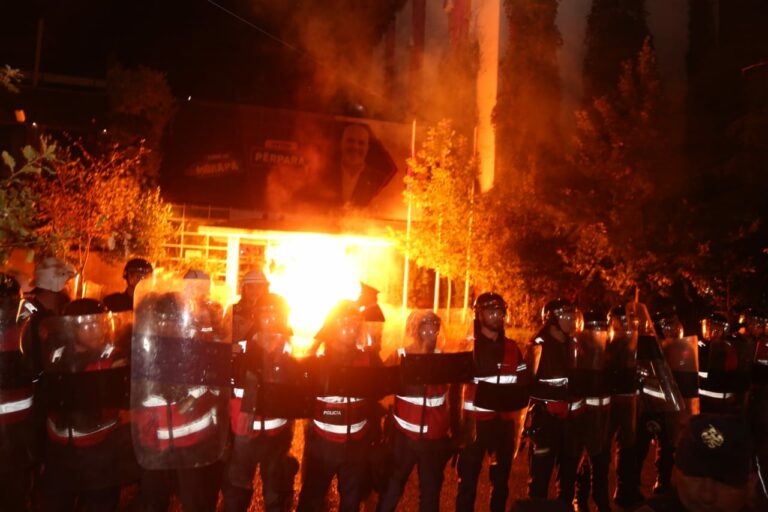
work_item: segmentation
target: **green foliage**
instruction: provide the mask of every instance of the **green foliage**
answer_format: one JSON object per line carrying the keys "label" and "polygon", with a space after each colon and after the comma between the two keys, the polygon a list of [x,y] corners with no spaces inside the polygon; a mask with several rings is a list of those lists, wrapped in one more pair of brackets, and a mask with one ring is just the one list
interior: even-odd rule
{"label": "green foliage", "polygon": [[22,151],[23,162],[19,168],[15,158],[6,151],[2,151],[2,159],[6,169],[0,180],[0,210],[3,214],[0,218],[0,262],[4,262],[14,248],[23,248],[34,250],[44,245],[45,241],[36,230],[38,226],[37,205],[40,198],[36,189],[32,186],[35,181],[52,175],[58,158],[58,146],[45,138],[41,138],[39,147],[25,146]]}
{"label": "green foliage", "polygon": [[441,121],[436,127],[428,129],[426,139],[416,158],[409,160],[411,172],[406,178],[406,188],[405,197],[414,210],[416,220],[413,224],[408,246],[411,257],[418,265],[441,270],[441,274],[452,279],[463,278],[466,272],[467,248],[473,239],[470,235],[470,221],[473,217],[473,205],[471,200],[476,169],[476,162],[465,138],[457,134],[450,121]]}
{"label": "green foliage", "polygon": [[170,208],[162,202],[156,189],[145,190],[140,183],[141,167],[144,150],[135,151],[113,146],[103,153],[94,155],[78,143],[60,152],[59,159],[53,164],[54,174],[48,179],[36,180],[38,231],[46,243],[46,250],[75,263],[81,274],[92,249],[97,247],[106,253],[118,257],[131,254],[154,259],[159,253],[161,244],[169,231]]}

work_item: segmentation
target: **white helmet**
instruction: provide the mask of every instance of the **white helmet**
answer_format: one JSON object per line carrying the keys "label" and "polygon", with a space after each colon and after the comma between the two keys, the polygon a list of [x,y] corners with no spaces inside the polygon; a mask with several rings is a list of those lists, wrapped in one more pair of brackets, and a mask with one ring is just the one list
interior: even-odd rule
{"label": "white helmet", "polygon": [[75,277],[76,272],[73,266],[66,262],[56,257],[46,257],[35,266],[34,277],[35,286],[44,289],[56,292],[63,290],[66,285],[67,281]]}

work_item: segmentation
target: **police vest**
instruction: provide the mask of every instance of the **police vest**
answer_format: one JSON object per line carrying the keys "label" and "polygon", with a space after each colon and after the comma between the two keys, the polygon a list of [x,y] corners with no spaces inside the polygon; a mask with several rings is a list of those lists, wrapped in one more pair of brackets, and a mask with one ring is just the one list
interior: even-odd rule
{"label": "police vest", "polygon": [[[368,420],[370,404],[368,399],[348,396],[317,396],[315,402],[315,409],[313,421],[313,429],[316,434],[325,439],[334,442],[341,443],[363,439],[367,433],[369,427]],[[370,366],[370,359],[368,354],[359,350],[357,356],[351,366]]]}
{"label": "police vest", "polygon": [[24,363],[19,345],[19,326],[13,326],[0,335],[0,425],[9,425],[19,423],[25,420],[30,414],[33,402],[33,389],[31,379],[24,371]]}
{"label": "police vest", "polygon": [[[408,437],[415,440],[435,440],[447,438],[449,432],[450,420],[448,405],[448,385],[414,385],[403,387],[395,397],[393,415],[395,426]],[[399,349],[398,354],[404,357],[405,349]]]}
{"label": "police vest", "polygon": [[186,395],[169,398],[150,394],[133,413],[133,420],[138,428],[140,442],[144,447],[162,452],[172,448],[185,448],[194,446],[207,440],[217,433],[216,425],[223,419],[218,417],[217,407],[219,390],[205,386],[186,388]]}
{"label": "police vest", "polygon": [[[71,445],[79,447],[87,447],[97,445],[106,439],[108,435],[120,426],[128,423],[129,419],[127,412],[112,408],[95,408],[91,410],[74,410],[65,411],[49,410],[46,419],[46,428],[49,440],[59,445]],[[85,362],[81,372],[94,372],[113,368],[116,359],[111,350],[105,351],[98,360]],[[51,354],[52,363],[56,363],[54,358],[61,357],[62,347]]]}
{"label": "police vest", "polygon": [[[529,370],[515,341],[504,337],[500,358],[493,353],[489,345],[481,346],[475,345],[475,360],[481,362],[479,370],[480,376],[475,377],[471,383],[467,384],[464,395],[463,409],[477,420],[489,420],[498,416],[504,419],[514,419],[516,416],[514,412],[499,412],[489,409],[482,408],[474,405],[478,383],[484,382],[494,385],[518,384],[523,373]],[[495,365],[495,371],[490,367]]]}
{"label": "police vest", "polygon": [[[247,436],[255,438],[262,436],[274,436],[282,432],[288,428],[288,420],[284,418],[279,418],[265,417],[248,413],[242,411],[242,401],[245,389],[234,387],[230,401],[230,424],[231,430],[235,435],[242,436]],[[283,350],[283,354],[291,354],[291,346],[287,342]]]}

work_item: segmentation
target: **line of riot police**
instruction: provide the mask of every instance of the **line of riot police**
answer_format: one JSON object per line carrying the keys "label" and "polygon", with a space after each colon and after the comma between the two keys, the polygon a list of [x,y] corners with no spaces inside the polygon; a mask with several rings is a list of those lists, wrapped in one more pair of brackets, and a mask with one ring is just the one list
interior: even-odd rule
{"label": "line of riot police", "polygon": [[[2,278],[2,350],[0,354],[0,497],[10,510],[117,509],[121,486],[140,480],[139,502],[143,510],[166,511],[175,492],[185,511],[214,511],[221,488],[225,511],[246,511],[253,498],[253,480],[259,467],[266,511],[292,510],[299,480],[298,511],[326,510],[330,483],[337,477],[341,511],[356,510],[374,489],[379,495],[378,510],[395,510],[414,466],[419,472],[420,510],[438,510],[445,466],[453,459],[459,478],[455,509],[474,510],[479,474],[486,454],[490,458],[491,510],[506,510],[511,466],[524,430],[529,441],[530,498],[546,499],[551,473],[557,468],[558,500],[583,510],[591,493],[599,510],[609,510],[608,481],[612,440],[617,441],[617,503],[628,506],[640,501],[640,468],[653,436],[659,447],[657,489],[668,487],[677,430],[687,415],[701,411],[748,415],[756,426],[768,432],[766,320],[752,311],[738,324],[716,315],[705,319],[702,340],[684,336],[674,315],[665,312],[653,320],[644,305],[633,301],[604,315],[581,311],[566,300],[553,300],[544,307],[542,327],[523,350],[505,334],[506,302],[496,293],[484,293],[475,300],[471,352],[440,353],[440,317],[430,312],[416,311],[407,320],[406,341],[384,365],[366,327],[366,308],[375,322],[384,320],[377,307],[352,301],[338,303],[317,335],[318,356],[292,357],[287,302],[270,291],[261,272],[246,274],[241,302],[228,311],[211,296],[210,276],[194,269],[180,279],[141,280],[152,268],[135,259],[126,266],[127,296],[106,303],[135,305],[134,313],[111,311],[94,299],[23,301],[17,284],[7,277]],[[72,269],[50,261],[37,279],[40,297],[59,294]],[[290,451],[297,420],[306,420],[302,465]],[[765,461],[767,441],[758,439],[758,454]]]}

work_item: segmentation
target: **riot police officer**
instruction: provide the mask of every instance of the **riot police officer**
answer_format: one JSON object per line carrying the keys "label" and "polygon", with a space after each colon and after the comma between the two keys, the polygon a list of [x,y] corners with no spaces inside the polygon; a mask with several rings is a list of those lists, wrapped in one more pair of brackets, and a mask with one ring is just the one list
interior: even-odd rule
{"label": "riot police officer", "polygon": [[639,477],[652,440],[655,438],[657,455],[655,462],[657,476],[653,490],[654,494],[664,494],[670,489],[675,447],[679,430],[685,413],[699,394],[695,376],[697,363],[695,355],[696,345],[695,337],[684,338],[682,325],[673,308],[666,308],[657,312],[653,319],[656,331],[663,339],[664,353],[670,366],[675,369],[674,376],[676,386],[687,391],[682,396],[690,401],[682,411],[670,410],[657,406],[658,401],[652,398],[654,390],[644,387],[639,406],[636,446],[636,472]]}
{"label": "riot police officer", "polygon": [[263,385],[272,382],[280,382],[280,375],[291,362],[290,329],[288,325],[288,305],[280,295],[268,294],[260,297],[256,304],[258,326],[246,346],[245,359],[245,382],[247,389],[235,388],[233,397],[230,402],[230,416],[233,439],[229,458],[225,467],[223,490],[224,509],[228,512],[243,512],[248,510],[253,495],[253,483],[257,466],[260,466],[265,511],[270,512],[289,511],[292,505],[294,475],[298,469],[298,461],[288,455],[293,435],[293,421],[267,415],[262,393],[270,392]]}
{"label": "riot police officer", "polygon": [[[325,509],[324,500],[333,477],[337,475],[340,498],[340,512],[358,511],[363,496],[369,471],[369,451],[380,430],[373,418],[375,400],[361,396],[355,396],[351,391],[346,394],[316,396],[315,413],[307,431],[303,473],[304,477],[298,504],[298,511],[319,511]],[[366,368],[383,364],[377,355],[366,350],[367,337],[364,331],[363,318],[358,306],[353,301],[340,301],[329,314],[320,332],[325,349],[322,359],[330,375],[342,375],[347,368]]]}
{"label": "riot police officer", "polygon": [[42,510],[75,510],[78,506],[88,510],[117,510],[121,486],[138,476],[138,469],[132,456],[128,415],[128,369],[129,349],[126,338],[115,337],[115,319],[105,306],[95,299],[77,299],[66,306],[61,316],[44,319],[42,326],[44,334],[42,346],[45,357],[41,396],[45,405],[47,437],[42,477]]}
{"label": "riot police officer", "polygon": [[[437,512],[440,505],[440,492],[443,481],[444,469],[449,457],[450,449],[449,443],[450,425],[449,402],[449,385],[413,385],[403,386],[396,395],[391,417],[394,428],[392,444],[394,467],[380,502],[378,510],[382,512],[394,512],[402,495],[409,476],[414,466],[418,468],[420,492],[419,510]],[[431,311],[413,311],[406,321],[406,338],[410,344],[398,349],[395,355],[397,359],[408,354],[436,354],[441,321],[440,317]]]}
{"label": "riot police officer", "polygon": [[14,512],[26,510],[26,503],[30,489],[33,463],[35,459],[33,431],[33,385],[30,365],[27,357],[21,350],[21,334],[23,323],[19,316],[22,299],[22,291],[15,279],[5,273],[0,273],[0,501],[7,510]]}
{"label": "riot police officer", "polygon": [[621,507],[630,508],[642,502],[644,498],[640,492],[636,468],[635,442],[636,436],[638,387],[637,372],[637,359],[638,329],[639,323],[628,306],[620,305],[610,310],[608,317],[611,333],[607,351],[608,358],[607,362],[611,383],[611,419],[609,433],[609,443],[615,438],[617,443],[616,467],[617,479],[614,501]]}
{"label": "riot police officer", "polygon": [[152,274],[153,269],[150,263],[144,259],[140,258],[133,258],[125,264],[123,274],[123,278],[126,282],[126,287],[124,291],[107,295],[104,299],[104,304],[112,311],[116,312],[133,310],[133,300],[135,289],[139,282]]}
{"label": "riot police officer", "polygon": [[577,504],[579,512],[589,511],[588,501],[591,492],[598,512],[611,512],[608,477],[611,455],[609,438],[611,390],[608,375],[606,370],[607,358],[606,351],[610,333],[606,314],[592,310],[584,313],[584,329],[577,335],[576,368],[572,378],[584,397],[585,409],[583,416],[583,430],[580,437],[583,443],[585,452],[577,479]]}
{"label": "riot police officer", "polygon": [[25,353],[29,355],[33,370],[36,374],[40,372],[44,363],[40,345],[40,323],[43,318],[61,314],[65,306],[70,302],[70,298],[65,289],[68,283],[75,275],[74,268],[63,260],[53,257],[46,257],[36,264],[34,275],[34,287],[25,301],[21,313],[28,321],[24,328],[22,341]]}
{"label": "riot police officer", "polygon": [[257,327],[257,303],[259,299],[269,293],[269,283],[262,271],[258,270],[252,270],[244,274],[241,285],[241,299],[232,307],[233,337],[234,342],[240,342],[248,339],[255,331]]}
{"label": "riot police officer", "polygon": [[506,336],[504,326],[507,313],[507,304],[501,296],[491,291],[478,296],[474,304],[474,339],[473,350],[476,378],[464,388],[462,434],[467,441],[458,458],[458,468],[459,486],[456,499],[456,510],[462,512],[474,510],[478,478],[486,453],[491,457],[490,476],[492,486],[490,511],[505,511],[509,492],[508,483],[511,466],[522,431],[523,417],[528,401],[530,376],[528,367],[516,342]]}
{"label": "riot police officer", "polygon": [[712,313],[701,321],[702,341],[699,345],[699,399],[702,413],[732,414],[745,415],[750,383],[750,372],[754,357],[754,347],[752,341],[739,333],[736,321],[721,313]]}
{"label": "riot police officer", "polygon": [[230,328],[224,318],[222,306],[212,298],[210,276],[203,271],[194,269],[187,272],[183,279],[153,282],[146,280],[136,290],[135,328],[133,334],[131,384],[132,428],[134,450],[142,469],[140,499],[145,511],[166,511],[173,491],[177,492],[184,511],[213,512],[217,503],[221,465],[228,435],[228,408],[232,353]]}
{"label": "riot police officer", "polygon": [[585,411],[585,397],[582,390],[573,389],[574,382],[569,380],[578,353],[575,335],[583,325],[581,314],[573,304],[563,298],[547,302],[542,311],[543,325],[530,341],[527,351],[526,360],[533,375],[530,411],[531,418],[529,430],[532,441],[529,463],[530,476],[528,494],[530,498],[546,499],[551,474],[556,464],[558,465],[558,499],[570,504],[574,496],[575,479],[582,445],[579,435],[579,418]]}

